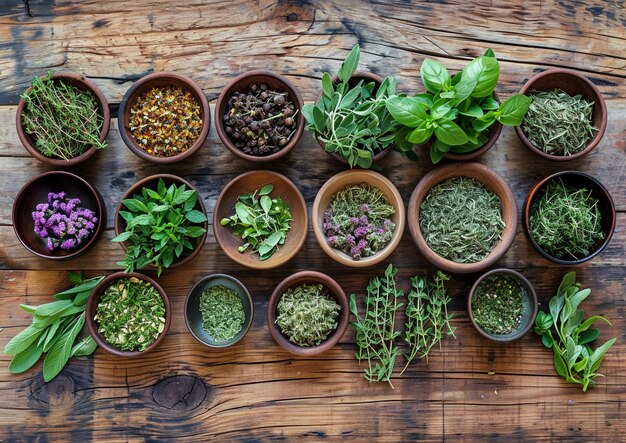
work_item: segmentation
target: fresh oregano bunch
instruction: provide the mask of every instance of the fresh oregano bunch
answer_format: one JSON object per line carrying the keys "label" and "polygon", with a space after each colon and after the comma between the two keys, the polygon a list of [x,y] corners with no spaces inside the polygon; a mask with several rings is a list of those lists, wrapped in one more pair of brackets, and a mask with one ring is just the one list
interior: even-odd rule
{"label": "fresh oregano bunch", "polygon": [[90,335],[82,339],[77,338],[82,329],[85,322],[85,306],[90,293],[104,277],[96,277],[84,280],[80,274],[67,273],[68,277],[74,286],[67,290],[53,295],[56,301],[36,306],[19,304],[23,310],[33,315],[32,324],[12,338],[4,348],[4,354],[14,356],[8,368],[11,373],[21,373],[32,367],[45,352],[43,366],[43,378],[47,382],[56,377],[65,366],[71,357],[91,355],[98,346]]}
{"label": "fresh oregano bunch", "polygon": [[553,357],[555,370],[561,376],[565,378],[567,382],[580,384],[585,392],[597,376],[603,376],[597,372],[607,351],[615,342],[617,338],[612,338],[594,350],[590,345],[600,334],[599,330],[591,327],[597,320],[612,325],[604,316],[591,316],[583,321],[584,311],[578,307],[591,293],[590,289],[581,289],[581,284],[576,282],[576,274],[572,271],[564,276],[556,294],[549,302],[549,313],[539,311],[535,321],[534,332],[542,337],[542,342],[545,347],[553,349]]}
{"label": "fresh oregano bunch", "polygon": [[128,242],[125,259],[116,264],[126,267],[125,272],[131,272],[152,263],[157,267],[159,277],[164,269],[168,267],[187,250],[193,250],[194,246],[190,240],[202,236],[207,230],[202,225],[207,219],[203,211],[195,209],[198,197],[195,189],[188,190],[184,184],[177,186],[173,183],[168,188],[160,178],[156,191],[147,187],[142,188],[140,196],[136,194],[130,199],[126,199],[121,202],[129,211],[120,211],[120,215],[126,222],[126,230],[111,240],[115,242]]}
{"label": "fresh oregano bunch", "polygon": [[423,84],[427,92],[411,97],[401,95],[389,97],[386,107],[400,125],[396,145],[401,145],[400,139],[404,139],[409,145],[426,143],[431,140],[430,155],[432,163],[437,163],[442,159],[445,152],[466,153],[476,150],[486,143],[488,136],[488,129],[496,120],[507,126],[519,126],[533,99],[520,94],[513,95],[500,105],[493,97],[500,73],[499,64],[492,49],[488,49],[484,54],[472,60],[465,69],[453,76],[448,73],[447,69],[434,60],[427,59],[421,64],[420,72]]}

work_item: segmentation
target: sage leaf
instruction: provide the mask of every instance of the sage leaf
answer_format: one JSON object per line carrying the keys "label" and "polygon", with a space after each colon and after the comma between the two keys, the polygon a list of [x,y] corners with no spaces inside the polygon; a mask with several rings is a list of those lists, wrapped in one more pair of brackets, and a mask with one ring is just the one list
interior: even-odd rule
{"label": "sage leaf", "polygon": [[44,329],[38,328],[31,325],[19,333],[10,340],[5,346],[4,350],[4,354],[9,355],[15,355],[21,352],[29,347],[44,331]]}
{"label": "sage leaf", "polygon": [[71,357],[75,357],[88,356],[92,354],[97,348],[97,344],[92,336],[87,336],[74,345],[71,352]]}
{"label": "sage leaf", "polygon": [[21,373],[31,368],[38,361],[41,356],[43,352],[43,347],[33,343],[29,347],[15,355],[11,361],[8,368],[9,372],[14,373]]}
{"label": "sage leaf", "polygon": [[83,312],[74,322],[72,326],[51,348],[46,355],[43,365],[43,375],[44,381],[48,382],[58,375],[66,364],[71,356],[71,352],[73,343],[83,326],[85,321],[85,313]]}
{"label": "sage leaf", "polygon": [[338,71],[338,79],[343,82],[347,82],[352,76],[356,70],[356,68],[358,65],[360,57],[360,48],[358,44],[353,47],[348,55],[344,61],[341,65]]}

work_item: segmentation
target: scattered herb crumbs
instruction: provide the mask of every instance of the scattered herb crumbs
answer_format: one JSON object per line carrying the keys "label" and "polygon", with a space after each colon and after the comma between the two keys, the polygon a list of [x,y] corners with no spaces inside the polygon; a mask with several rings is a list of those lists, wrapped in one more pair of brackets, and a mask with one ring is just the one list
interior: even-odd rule
{"label": "scattered herb crumbs", "polygon": [[472,299],[472,309],[475,321],[485,331],[492,334],[508,334],[518,329],[521,325],[527,291],[525,287],[515,276],[503,273],[497,273],[488,276],[479,283]]}
{"label": "scattered herb crumbs", "polygon": [[203,291],[200,298],[200,309],[202,317],[203,329],[217,342],[222,342],[230,340],[238,334],[242,329],[245,322],[245,313],[243,304],[237,292],[222,285],[216,285],[208,288]]}

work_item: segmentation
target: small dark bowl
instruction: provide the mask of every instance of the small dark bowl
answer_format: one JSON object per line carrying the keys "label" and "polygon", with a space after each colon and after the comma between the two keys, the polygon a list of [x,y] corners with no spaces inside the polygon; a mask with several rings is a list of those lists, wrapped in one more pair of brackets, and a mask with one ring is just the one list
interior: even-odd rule
{"label": "small dark bowl", "polygon": [[[523,275],[516,271],[503,268],[498,268],[490,271],[482,275],[473,285],[468,296],[467,303],[467,309],[471,322],[479,333],[488,339],[499,342],[509,342],[518,339],[528,332],[533,325],[537,313],[538,307],[537,295],[531,283]],[[485,278],[494,274],[508,274],[516,278],[520,283],[526,287],[526,298],[524,304],[524,310],[521,324],[518,329],[507,334],[495,334],[484,330],[475,322],[472,306],[473,297],[478,286]]]}
{"label": "small dark bowl", "polygon": [[[243,159],[255,162],[269,162],[283,157],[295,147],[301,138],[304,130],[305,122],[301,110],[303,105],[303,101],[299,93],[293,84],[286,78],[268,71],[260,71],[256,70],[242,74],[230,81],[224,88],[220,94],[215,109],[215,124],[218,135],[220,139],[230,152]],[[287,92],[298,112],[295,117],[296,121],[296,131],[292,136],[290,141],[280,150],[272,154],[264,156],[259,156],[248,154],[237,148],[226,133],[223,121],[223,117],[228,111],[228,102],[234,93],[244,91],[253,83],[263,83],[267,84],[269,89],[279,91]]]}
{"label": "small dark bowl", "polygon": [[[57,260],[66,260],[75,258],[82,254],[94,245],[103,232],[106,220],[106,207],[102,197],[96,188],[88,182],[77,175],[62,171],[50,171],[37,176],[27,182],[18,193],[15,199],[12,211],[12,224],[17,237],[27,250],[43,258]],[[34,221],[32,216],[37,204],[47,202],[48,193],[65,191],[70,197],[81,199],[80,206],[94,211],[99,220],[91,236],[77,248],[69,251],[58,249],[51,251],[47,248],[47,244],[34,231]]]}
{"label": "small dark bowl", "polygon": [[[118,123],[120,135],[127,146],[132,152],[141,158],[150,162],[160,164],[169,164],[178,162],[192,155],[202,146],[208,135],[210,127],[210,112],[208,102],[201,88],[191,79],[183,75],[171,72],[156,72],[143,77],[131,86],[124,95],[120,103],[118,113]],[[173,87],[182,89],[190,92],[200,107],[200,114],[202,122],[202,128],[198,138],[188,149],[176,155],[168,157],[163,157],[152,155],[140,148],[132,135],[129,122],[132,108],[140,96],[153,88],[162,88],[165,87]]]}
{"label": "small dark bowl", "polygon": [[530,142],[521,125],[515,127],[516,134],[522,143],[533,152],[546,159],[556,161],[569,161],[585,156],[595,149],[601,140],[605,132],[607,124],[607,108],[603,97],[599,90],[589,79],[575,71],[561,68],[554,68],[540,73],[528,80],[521,90],[520,94],[528,94],[534,90],[550,91],[558,88],[570,95],[581,94],[586,100],[594,103],[592,114],[592,125],[599,130],[583,150],[575,154],[568,156],[547,154]]}
{"label": "small dark bowl", "polygon": [[[348,299],[343,290],[336,281],[323,273],[312,271],[302,271],[291,275],[282,281],[273,292],[268,303],[267,312],[268,327],[270,332],[276,343],[289,352],[296,355],[305,356],[310,356],[319,354],[328,350],[337,344],[347,330],[350,315],[349,310]],[[283,293],[288,289],[303,284],[321,284],[327,289],[329,293],[341,307],[338,319],[338,327],[320,345],[312,347],[302,347],[293,343],[281,332],[279,327],[276,323],[277,313],[277,306]]]}
{"label": "small dark bowl", "polygon": [[[36,147],[36,143],[33,137],[26,132],[22,122],[22,113],[26,103],[21,99],[18,105],[16,116],[16,127],[18,136],[22,144],[31,156],[47,164],[57,167],[68,167],[75,166],[83,162],[95,154],[97,150],[95,146],[92,146],[80,155],[68,160],[44,156]],[[56,73],[51,76],[55,81],[69,84],[81,90],[91,92],[96,99],[98,106],[98,111],[103,118],[103,122],[99,137],[100,141],[105,141],[110,127],[110,113],[109,106],[105,97],[98,87],[92,82],[82,75],[71,73]]]}
{"label": "small dark bowl", "polygon": [[[138,273],[131,273],[117,272],[104,278],[93,290],[88,299],[86,306],[86,324],[89,332],[99,346],[111,354],[122,357],[139,357],[155,349],[164,339],[170,327],[172,314],[169,299],[165,292],[157,282],[148,276]],[[102,334],[98,332],[98,324],[94,319],[99,301],[106,289],[117,280],[134,277],[140,280],[150,283],[159,293],[164,303],[165,309],[165,325],[163,330],[159,335],[155,342],[143,351],[123,351],[107,342]]]}
{"label": "small dark bowl", "polygon": [[[125,231],[126,225],[126,221],[120,216],[120,211],[126,210],[122,203],[123,200],[132,198],[134,194],[141,195],[142,188],[147,187],[156,191],[160,177],[164,180],[166,187],[169,187],[173,182],[178,186],[185,184],[187,189],[192,189],[196,191],[198,197],[196,205],[194,208],[206,214],[206,209],[199,192],[193,185],[184,179],[175,175],[167,174],[155,174],[139,181],[126,191],[117,207],[114,221],[114,225],[116,236]],[[203,226],[207,231],[201,237],[193,238],[189,240],[195,246],[192,251],[185,250],[178,259],[175,259],[168,269],[176,267],[188,262],[198,254],[204,245],[208,232],[208,220],[204,222]],[[128,246],[128,242],[123,242],[119,244],[121,245],[125,252]],[[151,264],[147,266],[154,268],[156,266]]]}
{"label": "small dark bowl", "polygon": [[[250,294],[244,285],[240,281],[233,277],[225,274],[215,274],[207,276],[195,284],[186,297],[184,310],[185,320],[188,329],[195,339],[209,348],[223,348],[231,346],[240,341],[246,334],[250,328],[253,318],[253,303]],[[200,298],[203,291],[210,287],[219,285],[224,286],[235,291],[242,301],[245,313],[245,321],[241,331],[236,336],[229,340],[221,342],[215,341],[204,329],[202,323],[202,317],[200,309]]]}
{"label": "small dark bowl", "polygon": [[[582,172],[576,171],[561,171],[544,178],[540,181],[530,190],[523,207],[522,219],[525,233],[536,250],[542,255],[553,262],[563,265],[576,265],[587,261],[598,255],[607,246],[610,241],[616,226],[616,209],[612,198],[609,192],[598,180],[591,176]],[[531,206],[534,200],[539,197],[549,182],[559,177],[566,183],[578,188],[585,188],[590,189],[593,196],[599,200],[602,229],[605,235],[603,239],[598,240],[593,249],[592,253],[585,257],[579,258],[561,259],[553,256],[543,250],[530,234],[530,227],[529,223]]]}

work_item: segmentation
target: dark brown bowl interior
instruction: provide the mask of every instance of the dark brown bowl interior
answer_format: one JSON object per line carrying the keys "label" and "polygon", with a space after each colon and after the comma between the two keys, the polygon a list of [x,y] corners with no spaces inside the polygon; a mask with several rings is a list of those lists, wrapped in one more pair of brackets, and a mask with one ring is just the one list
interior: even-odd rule
{"label": "dark brown bowl interior", "polygon": [[[239,264],[256,269],[266,269],[281,266],[296,255],[304,243],[308,230],[308,215],[306,203],[302,195],[294,183],[282,175],[272,171],[260,170],[262,171],[253,171],[239,175],[226,186],[219,196],[214,211],[213,228],[215,237],[219,245],[226,255]],[[267,260],[260,261],[257,253],[252,254],[249,250],[242,253],[238,252],[237,248],[244,243],[240,238],[232,234],[230,227],[221,225],[220,220],[233,216],[235,205],[239,196],[245,193],[251,193],[268,184],[272,184],[274,188],[269,197],[281,197],[289,207],[293,220],[284,244],[279,246],[277,251]]]}
{"label": "dark brown bowl interior", "polygon": [[[268,71],[252,71],[243,74],[230,81],[223,89],[218,99],[215,109],[215,124],[218,135],[223,144],[234,154],[244,159],[257,162],[267,162],[275,160],[284,156],[292,149],[296,146],[303,134],[305,123],[301,110],[303,105],[303,101],[299,93],[293,84],[286,78]],[[287,92],[291,100],[298,111],[295,117],[296,121],[296,131],[292,136],[288,144],[278,151],[272,154],[264,156],[258,156],[247,154],[238,148],[234,144],[226,133],[223,121],[223,117],[228,111],[228,101],[235,92],[243,92],[253,83],[263,83],[267,84],[270,90]]]}
{"label": "dark brown bowl interior", "polygon": [[[15,232],[21,243],[31,252],[41,257],[56,260],[65,260],[74,258],[83,253],[96,243],[103,231],[106,220],[106,207],[100,194],[95,187],[85,180],[74,174],[62,171],[50,171],[37,176],[28,181],[18,193],[14,202],[12,213],[12,221]],[[99,219],[92,235],[77,248],[68,251],[58,248],[53,251],[49,251],[46,241],[40,238],[38,234],[34,232],[34,221],[32,216],[37,204],[47,202],[48,192],[58,192],[65,191],[70,198],[79,198],[81,202],[80,206],[92,210]]]}
{"label": "dark brown bowl interior", "polygon": [[[610,241],[616,226],[616,209],[612,198],[608,191],[598,180],[591,176],[582,172],[576,171],[561,171],[545,178],[536,184],[530,191],[524,203],[522,218],[525,232],[535,249],[545,257],[553,262],[564,265],[574,265],[582,263],[595,257],[607,246]],[[579,189],[584,187],[591,190],[592,196],[599,200],[599,207],[601,215],[601,226],[605,235],[603,239],[598,240],[594,246],[593,251],[589,256],[579,258],[571,256],[563,259],[555,257],[544,251],[531,235],[529,221],[531,205],[535,199],[540,198],[548,183],[558,178],[562,178],[563,182]]]}
{"label": "dark brown bowl interior", "polygon": [[[167,174],[157,174],[145,178],[139,181],[126,191],[117,207],[114,222],[115,233],[118,235],[126,230],[126,222],[120,215],[120,210],[128,210],[123,206],[122,201],[133,197],[133,195],[141,195],[142,188],[146,187],[150,189],[157,190],[158,183],[160,178],[164,179],[165,186],[169,187],[173,182],[178,186],[185,184],[187,189],[191,189],[196,190],[198,199],[194,208],[206,214],[206,209],[201,196],[197,189],[189,182],[182,178],[175,175]],[[194,246],[192,252],[186,249],[179,258],[175,259],[168,269],[179,266],[189,261],[197,255],[204,245],[208,233],[208,221],[204,221],[203,227],[207,230],[201,237],[191,238],[189,240]],[[126,252],[128,245],[127,241],[120,244]],[[150,267],[156,267],[151,264]]]}
{"label": "dark brown bowl interior", "polygon": [[[121,137],[130,150],[142,159],[155,163],[168,164],[180,161],[190,156],[202,146],[208,135],[210,127],[210,112],[208,102],[201,88],[188,77],[170,72],[158,72],[143,77],[128,89],[120,103],[118,114],[118,126]],[[131,132],[129,123],[131,110],[140,96],[154,88],[163,88],[166,87],[173,87],[182,89],[190,92],[200,107],[200,114],[202,122],[202,128],[198,138],[193,145],[181,153],[170,157],[161,157],[150,154],[139,147]]]}
{"label": "dark brown bowl interior", "polygon": [[[350,315],[349,311],[348,300],[343,290],[336,281],[324,274],[313,271],[301,271],[290,276],[283,280],[276,288],[273,292],[268,303],[267,314],[268,327],[272,336],[276,342],[278,344],[290,353],[303,356],[310,356],[325,352],[337,344],[344,334],[347,328]],[[328,337],[324,342],[317,346],[311,347],[301,347],[291,342],[281,331],[276,323],[277,313],[277,306],[283,293],[290,288],[303,284],[321,284],[328,290],[328,294],[332,296],[341,307],[338,319],[338,326]]]}
{"label": "dark brown bowl interior", "polygon": [[576,159],[588,154],[596,147],[604,135],[607,124],[607,111],[604,99],[597,87],[583,75],[571,70],[556,68],[540,73],[530,79],[521,89],[520,94],[528,94],[534,90],[549,91],[559,89],[572,96],[580,94],[587,100],[594,103],[592,114],[592,125],[599,130],[582,151],[570,156],[551,155],[544,152],[530,142],[521,125],[515,127],[516,134],[522,143],[532,151],[544,158],[556,161],[566,161]]}
{"label": "dark brown bowl interior", "polygon": [[[86,324],[89,332],[99,346],[111,354],[122,357],[138,357],[156,348],[164,339],[170,327],[172,314],[169,299],[165,292],[157,282],[148,276],[136,272],[131,273],[117,272],[106,277],[94,288],[88,299],[86,306]],[[99,301],[105,290],[117,280],[134,277],[140,280],[150,283],[159,293],[165,305],[165,325],[163,330],[159,335],[155,342],[143,351],[123,351],[112,345],[107,342],[102,334],[98,332],[98,324],[94,319]]]}
{"label": "dark brown bowl interior", "polygon": [[[23,126],[21,116],[25,106],[25,102],[22,98],[18,105],[16,116],[16,127],[19,139],[22,144],[31,156],[47,164],[57,167],[67,167],[74,166],[83,162],[96,153],[97,149],[93,146],[86,150],[80,155],[69,160],[44,156],[36,147],[36,142],[33,137],[26,132]],[[52,79],[56,82],[62,82],[73,86],[81,90],[91,92],[96,99],[99,113],[103,118],[103,122],[100,134],[100,141],[104,141],[109,131],[110,125],[110,110],[106,99],[98,87],[92,82],[82,75],[71,73],[54,73]]]}

